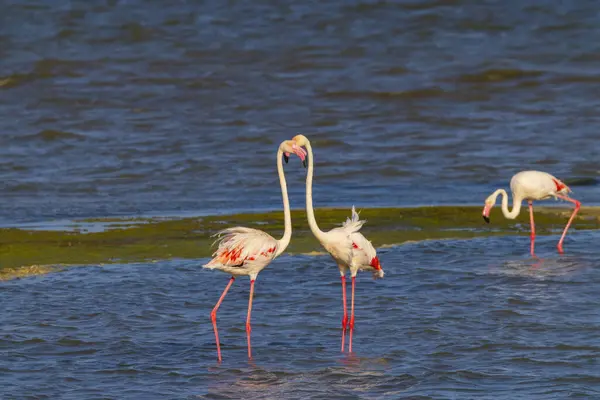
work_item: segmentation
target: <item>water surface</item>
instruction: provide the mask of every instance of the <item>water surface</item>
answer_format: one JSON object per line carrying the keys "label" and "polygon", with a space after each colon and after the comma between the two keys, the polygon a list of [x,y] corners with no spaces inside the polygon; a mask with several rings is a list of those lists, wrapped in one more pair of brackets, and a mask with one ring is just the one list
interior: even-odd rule
{"label": "water surface", "polygon": [[0,361],[0,393],[9,398],[24,397],[79,399],[84,398],[264,398],[367,398],[388,399],[411,398],[546,399],[579,396],[590,398],[600,395],[598,296],[600,253],[588,244],[599,239],[596,232],[577,232],[569,242],[567,253],[561,257],[554,252],[556,236],[538,239],[539,262],[528,258],[527,238],[513,237],[420,242],[380,251],[386,277],[374,282],[367,273],[359,275],[356,291],[355,353],[351,356],[339,354],[341,298],[338,272],[328,256],[282,256],[258,276],[253,313],[253,362],[247,361],[244,326],[249,286],[247,279],[237,279],[222,305],[218,316],[224,361],[218,365],[209,313],[228,280],[225,274],[198,268],[204,260],[75,268],[56,274],[6,282],[0,286],[2,357]]}
{"label": "water surface", "polygon": [[[207,214],[281,208],[274,158],[278,142],[300,132],[313,139],[316,152],[315,202],[320,206],[378,205],[479,204],[497,186],[507,187],[511,176],[522,169],[544,169],[563,179],[583,178],[586,186],[574,186],[575,195],[586,204],[598,204],[598,142],[600,14],[594,2],[545,1],[535,5],[513,0],[499,2],[441,1],[220,2],[211,1],[195,4],[185,2],[8,0],[0,17],[0,189],[0,223],[118,215]],[[293,207],[302,207],[302,170],[297,160],[288,167]]]}

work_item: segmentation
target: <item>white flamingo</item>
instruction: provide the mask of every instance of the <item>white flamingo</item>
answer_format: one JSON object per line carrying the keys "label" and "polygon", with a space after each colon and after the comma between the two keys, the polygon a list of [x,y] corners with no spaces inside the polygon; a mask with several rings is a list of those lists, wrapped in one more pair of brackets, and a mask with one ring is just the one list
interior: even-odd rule
{"label": "white flamingo", "polygon": [[544,200],[551,197],[558,198],[574,203],[575,207],[573,212],[567,224],[557,245],[558,251],[563,254],[563,242],[568,229],[580,208],[580,202],[567,196],[571,192],[570,188],[557,178],[545,172],[531,170],[519,172],[512,177],[510,183],[513,199],[513,207],[511,211],[508,210],[508,197],[507,192],[503,189],[498,189],[485,200],[485,205],[483,211],[483,218],[488,224],[490,221],[489,216],[491,208],[495,205],[497,197],[502,194],[502,212],[506,219],[515,219],[519,214],[521,209],[522,201],[527,199],[529,207],[531,230],[531,255],[534,256],[535,229],[533,211],[533,200]]}
{"label": "white flamingo", "polygon": [[294,151],[292,141],[285,141],[280,144],[277,154],[277,169],[280,182],[284,208],[284,233],[281,239],[277,240],[265,232],[256,229],[241,227],[235,227],[222,230],[216,234],[220,238],[214,243],[218,243],[218,248],[213,254],[214,258],[202,267],[210,269],[217,269],[232,275],[226,287],[210,315],[214,330],[219,363],[222,359],[216,320],[216,314],[224,298],[234,281],[236,276],[250,276],[250,291],[246,327],[248,350],[248,356],[251,360],[251,344],[250,340],[251,326],[250,322],[254,287],[254,283],[259,272],[284,251],[290,242],[292,230],[290,209],[286,182],[283,169],[282,158],[288,163],[290,153]]}
{"label": "white flamingo", "polygon": [[[300,157],[306,167],[306,151],[301,147],[306,147],[308,154],[308,168],[306,182],[306,203],[308,223],[313,234],[330,254],[337,264],[340,271],[343,295],[343,304],[344,312],[342,322],[342,341],[341,348],[344,352],[344,343],[347,326],[349,330],[349,352],[352,352],[352,339],[354,327],[354,300],[356,275],[359,270],[372,272],[374,278],[383,278],[384,272],[381,267],[376,251],[372,245],[359,231],[365,221],[361,221],[353,205],[352,210],[352,219],[348,218],[344,224],[327,232],[321,231],[317,224],[314,214],[312,196],[313,162],[314,158],[310,141],[304,135],[297,135],[292,139],[293,145],[293,152]],[[346,280],[345,275],[349,269],[352,281],[351,306],[351,316],[348,324],[346,296]]]}

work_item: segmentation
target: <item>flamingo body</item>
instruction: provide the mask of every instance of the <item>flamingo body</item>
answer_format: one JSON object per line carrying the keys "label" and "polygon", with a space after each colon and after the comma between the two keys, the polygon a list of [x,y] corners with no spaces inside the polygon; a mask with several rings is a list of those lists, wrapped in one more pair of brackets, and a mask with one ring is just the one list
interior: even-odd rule
{"label": "flamingo body", "polygon": [[262,231],[256,229],[241,227],[235,227],[222,230],[216,234],[219,236],[217,249],[213,254],[213,259],[203,266],[204,268],[220,270],[234,276],[249,276],[254,280],[259,272],[267,266],[277,255],[278,242],[270,235]]}
{"label": "flamingo body", "polygon": [[352,276],[356,276],[358,271],[368,271],[373,273],[375,278],[382,278],[384,273],[380,266],[376,251],[371,242],[364,237],[359,231],[366,221],[360,220],[354,206],[352,208],[352,217],[347,219],[341,227],[334,228],[328,232],[324,232],[324,237],[321,241],[322,245],[330,254],[337,264],[343,277],[349,270]]}
{"label": "flamingo body", "polygon": [[576,205],[557,245],[558,251],[563,254],[563,243],[567,232],[576,215],[580,208],[581,203],[578,201],[568,196],[571,190],[567,185],[557,178],[550,174],[542,171],[529,170],[517,173],[511,178],[510,185],[513,197],[513,208],[509,212],[508,205],[508,195],[504,189],[498,189],[486,199],[483,211],[483,218],[487,223],[491,222],[489,217],[491,209],[495,204],[498,196],[502,194],[502,212],[506,219],[514,219],[519,215],[523,200],[527,200],[530,213],[531,235],[531,242],[530,251],[532,256],[535,256],[534,250],[535,234],[535,226],[533,212],[533,201],[545,200],[550,198],[566,200]]}
{"label": "flamingo body", "polygon": [[[360,219],[353,205],[351,217],[346,220],[341,227],[337,227],[325,232],[321,231],[316,222],[312,201],[312,183],[314,167],[312,147],[310,141],[303,135],[297,135],[292,140],[295,152],[302,160],[304,166],[308,156],[308,169],[306,181],[306,205],[308,222],[312,233],[333,258],[337,265],[341,276],[343,309],[341,350],[344,351],[346,329],[349,328],[349,352],[352,352],[352,339],[354,327],[354,299],[356,275],[359,270],[372,272],[374,278],[382,278],[384,274],[375,250],[371,243],[359,232],[365,222]],[[351,314],[350,320],[348,320],[346,299],[346,275],[349,270],[352,281]],[[306,147],[307,151],[301,148]]]}
{"label": "flamingo body", "polygon": [[552,197],[556,198],[558,194],[566,195],[571,192],[570,188],[557,178],[550,174],[542,171],[528,170],[530,171],[522,171],[516,174],[511,178],[510,185],[513,195],[513,199],[532,200],[545,200]]}

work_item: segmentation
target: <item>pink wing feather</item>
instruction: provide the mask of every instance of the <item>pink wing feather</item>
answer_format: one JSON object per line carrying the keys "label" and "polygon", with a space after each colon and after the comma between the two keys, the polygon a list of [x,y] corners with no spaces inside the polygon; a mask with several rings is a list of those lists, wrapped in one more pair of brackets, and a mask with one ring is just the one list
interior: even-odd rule
{"label": "pink wing feather", "polygon": [[367,266],[372,264],[373,259],[377,257],[376,251],[371,242],[364,237],[361,233],[356,232],[356,233],[351,234],[350,238],[352,239],[353,243],[353,264],[360,266]]}
{"label": "pink wing feather", "polygon": [[277,248],[277,242],[273,237],[266,233],[256,229],[240,227],[235,227],[222,230],[215,235],[219,237],[215,243],[218,243],[218,248],[213,254],[213,259],[203,266],[211,269],[225,267],[243,267],[249,264],[261,265],[259,264],[267,265],[275,256]]}

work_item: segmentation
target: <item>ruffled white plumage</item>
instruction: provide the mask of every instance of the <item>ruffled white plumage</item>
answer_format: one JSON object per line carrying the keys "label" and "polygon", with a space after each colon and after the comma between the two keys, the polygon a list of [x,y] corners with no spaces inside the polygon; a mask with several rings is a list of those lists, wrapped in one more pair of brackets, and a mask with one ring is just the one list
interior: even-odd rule
{"label": "ruffled white plumage", "polygon": [[368,270],[373,271],[374,278],[379,278],[383,277],[383,270],[381,269],[374,271],[371,264],[373,259],[377,257],[376,251],[371,242],[364,237],[359,231],[366,222],[366,220],[361,220],[353,205],[351,213],[351,217],[347,218],[341,227],[335,228],[325,233],[328,240],[322,244],[325,248],[333,257],[337,261],[338,265],[341,269],[349,268],[353,276],[359,270]]}
{"label": "ruffled white plumage", "polygon": [[202,267],[210,269],[218,269],[236,276],[243,275],[256,275],[274,259],[277,252],[278,241],[263,231],[251,228],[241,227],[233,227],[219,231],[216,235],[218,238],[213,245],[218,244],[217,250],[213,253],[213,258],[206,264]]}

